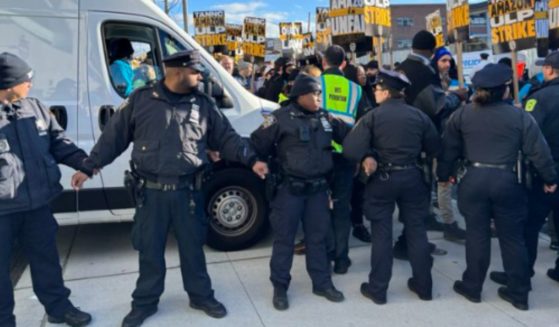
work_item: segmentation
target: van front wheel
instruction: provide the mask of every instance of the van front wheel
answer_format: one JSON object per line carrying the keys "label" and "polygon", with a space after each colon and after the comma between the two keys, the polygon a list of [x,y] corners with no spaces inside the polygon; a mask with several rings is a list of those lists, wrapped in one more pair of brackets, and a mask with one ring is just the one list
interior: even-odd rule
{"label": "van front wheel", "polygon": [[264,183],[251,171],[239,168],[232,168],[216,172],[210,179],[204,188],[206,192],[206,205],[209,222],[207,244],[214,249],[225,251],[241,250],[251,246],[264,236],[268,225],[267,220],[267,207],[264,195]]}

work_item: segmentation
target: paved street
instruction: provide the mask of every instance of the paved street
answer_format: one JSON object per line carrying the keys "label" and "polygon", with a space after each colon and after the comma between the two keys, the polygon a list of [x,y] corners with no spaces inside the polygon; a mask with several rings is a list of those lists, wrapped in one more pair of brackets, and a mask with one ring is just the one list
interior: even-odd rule
{"label": "paved street", "polygon": [[[346,276],[334,275],[335,285],[345,293],[346,301],[340,304],[334,304],[312,294],[310,281],[305,269],[303,256],[296,256],[292,272],[293,278],[289,294],[291,308],[286,312],[275,311],[271,303],[272,289],[268,280],[271,243],[270,237],[249,250],[224,253],[207,249],[207,261],[217,298],[227,306],[229,314],[225,319],[217,320],[189,307],[187,297],[182,288],[176,244],[171,236],[168,246],[166,290],[160,302],[158,314],[147,320],[145,326],[379,326],[489,326],[493,327],[540,326],[559,326],[557,307],[559,300],[559,285],[545,276],[545,271],[554,263],[555,253],[548,248],[549,240],[542,235],[537,271],[530,299],[531,311],[520,312],[497,297],[497,285],[490,281],[486,282],[481,305],[470,303],[452,291],[452,282],[461,276],[464,266],[464,247],[442,240],[442,233],[430,232],[430,239],[448,252],[447,256],[436,256],[433,270],[434,286],[434,301],[423,302],[407,289],[406,282],[411,273],[408,262],[395,260],[392,280],[388,295],[388,304],[379,307],[359,294],[359,285],[367,279],[368,270],[369,246],[352,238],[352,248],[350,254],[353,264]],[[137,276],[137,254],[129,243],[131,224],[105,224],[60,228],[59,245],[64,267],[64,277],[73,292],[71,298],[74,303],[93,314],[94,320],[91,326],[118,326],[130,307],[130,298]],[[43,326],[56,326],[46,323],[43,310],[32,291],[27,269],[16,287],[16,311],[18,326],[30,327]],[[498,243],[493,240],[492,268],[501,268]],[[401,226],[397,225],[397,234]]]}

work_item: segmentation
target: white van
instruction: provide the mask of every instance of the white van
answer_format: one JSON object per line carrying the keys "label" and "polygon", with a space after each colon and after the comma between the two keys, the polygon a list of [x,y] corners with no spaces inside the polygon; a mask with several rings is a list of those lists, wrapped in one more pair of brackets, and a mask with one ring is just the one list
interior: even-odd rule
{"label": "white van", "polygon": [[[0,6],[0,52],[12,52],[27,61],[35,70],[31,96],[36,97],[48,105],[68,135],[79,147],[89,152],[116,108],[125,99],[121,85],[116,85],[110,66],[113,60],[112,40],[128,39],[134,51],[133,58],[139,58],[144,69],[151,72],[152,78],[160,80],[163,69],[160,60],[180,50],[195,48],[201,50],[204,64],[210,74],[214,89],[223,92],[211,92],[223,113],[227,116],[238,133],[246,137],[262,122],[261,110],[268,111],[277,108],[277,104],[263,100],[249,93],[205,51],[150,0],[2,0]],[[250,170],[235,163],[221,161],[213,165],[210,178],[204,186],[207,193],[207,207],[210,224],[208,244],[216,249],[233,250],[248,247],[263,235],[267,226],[267,212],[263,183]],[[124,171],[129,167],[130,154],[129,150],[88,182],[83,190],[74,193],[70,187],[71,168],[62,167],[64,192],[52,205],[60,225],[128,221],[132,219],[133,207],[123,184]]]}

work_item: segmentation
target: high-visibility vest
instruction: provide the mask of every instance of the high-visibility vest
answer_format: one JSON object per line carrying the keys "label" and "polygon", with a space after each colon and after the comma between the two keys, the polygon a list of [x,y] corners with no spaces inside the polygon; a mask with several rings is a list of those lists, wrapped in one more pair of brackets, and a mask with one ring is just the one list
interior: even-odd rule
{"label": "high-visibility vest", "polygon": [[283,92],[279,94],[278,99],[278,104],[280,104],[285,101],[289,99]]}
{"label": "high-visibility vest", "polygon": [[[329,74],[321,75],[322,91],[322,104],[324,109],[337,118],[342,120],[352,126],[355,124],[355,120],[357,113],[358,104],[361,98],[362,94],[361,86],[340,75]],[[341,153],[343,149],[341,145],[333,141],[331,142],[335,152]]]}

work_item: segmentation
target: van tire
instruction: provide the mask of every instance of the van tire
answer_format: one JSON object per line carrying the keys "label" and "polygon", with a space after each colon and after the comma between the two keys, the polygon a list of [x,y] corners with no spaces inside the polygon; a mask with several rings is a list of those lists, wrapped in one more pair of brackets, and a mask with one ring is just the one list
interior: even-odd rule
{"label": "van tire", "polygon": [[211,175],[209,179],[204,186],[206,197],[206,206],[209,224],[207,239],[207,245],[215,249],[223,251],[233,251],[245,249],[256,243],[264,237],[268,227],[267,214],[268,210],[265,195],[265,184],[254,173],[246,169],[238,168],[226,168]]}

